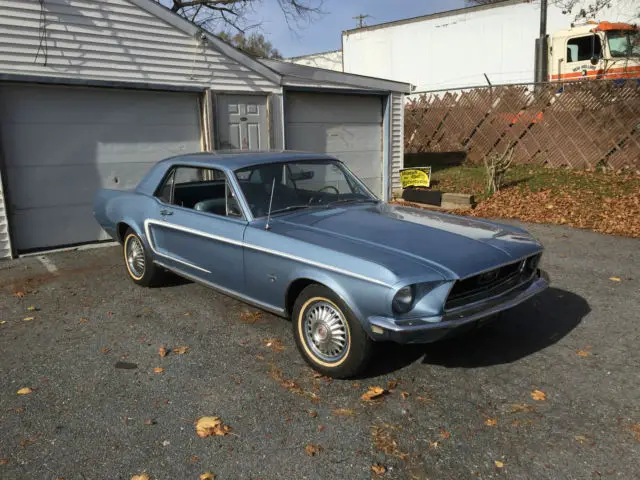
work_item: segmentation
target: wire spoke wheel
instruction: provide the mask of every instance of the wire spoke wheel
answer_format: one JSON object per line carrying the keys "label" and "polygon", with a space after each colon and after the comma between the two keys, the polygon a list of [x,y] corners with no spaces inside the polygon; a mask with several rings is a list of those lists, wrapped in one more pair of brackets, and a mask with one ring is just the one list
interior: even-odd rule
{"label": "wire spoke wheel", "polygon": [[347,322],[342,312],[329,302],[323,301],[318,301],[311,304],[304,313],[303,328],[306,343],[316,357],[324,361],[331,363],[338,362],[347,352],[350,340]]}
{"label": "wire spoke wheel", "polygon": [[136,279],[143,278],[145,271],[145,255],[143,246],[139,238],[133,235],[132,235],[127,239],[126,246],[126,259],[129,270]]}

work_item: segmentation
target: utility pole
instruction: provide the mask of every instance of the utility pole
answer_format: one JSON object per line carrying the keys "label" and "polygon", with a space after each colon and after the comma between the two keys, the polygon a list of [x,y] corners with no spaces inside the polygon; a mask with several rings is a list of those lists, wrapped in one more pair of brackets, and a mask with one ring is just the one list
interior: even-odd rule
{"label": "utility pole", "polygon": [[535,82],[546,82],[548,79],[548,55],[547,32],[547,8],[548,0],[541,0],[540,25],[540,30],[539,37],[536,41],[536,49]]}
{"label": "utility pole", "polygon": [[351,18],[357,20],[357,28],[361,28],[365,26],[364,24],[364,20],[369,17],[371,16],[367,14],[361,14]]}

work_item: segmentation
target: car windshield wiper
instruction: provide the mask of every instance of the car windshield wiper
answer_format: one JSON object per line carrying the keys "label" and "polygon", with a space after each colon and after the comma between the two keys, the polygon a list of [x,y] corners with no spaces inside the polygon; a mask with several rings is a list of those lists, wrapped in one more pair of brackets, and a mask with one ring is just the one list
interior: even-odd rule
{"label": "car windshield wiper", "polygon": [[330,202],[328,205],[333,205],[341,203],[349,203],[353,202],[357,203],[366,202],[371,202],[378,203],[379,201],[378,199],[368,198],[349,198],[347,199],[341,199]]}
{"label": "car windshield wiper", "polygon": [[272,216],[274,214],[286,212],[301,209],[311,208],[311,205],[306,205],[300,204],[302,205],[293,205],[289,206],[279,209],[271,211]]}

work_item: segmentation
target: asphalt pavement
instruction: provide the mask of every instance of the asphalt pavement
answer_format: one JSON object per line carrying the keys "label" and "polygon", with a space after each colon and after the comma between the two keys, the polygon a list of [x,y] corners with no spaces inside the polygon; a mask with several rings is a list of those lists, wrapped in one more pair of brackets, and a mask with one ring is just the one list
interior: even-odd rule
{"label": "asphalt pavement", "polygon": [[[552,278],[552,289],[507,313],[500,320],[463,338],[425,346],[380,346],[371,369],[362,378],[345,381],[317,377],[295,350],[290,323],[196,284],[176,279],[163,288],[139,288],[126,278],[120,249],[113,247],[55,253],[0,263],[0,479],[128,479],[145,471],[153,479],[195,479],[209,471],[219,479],[356,479],[379,478],[435,479],[494,478],[525,479],[640,479],[640,240],[610,236],[558,226],[526,225],[546,246],[543,266]],[[200,439],[193,422],[204,416],[218,416],[231,432]],[[381,386],[389,392],[370,403],[360,399],[370,386]]]}

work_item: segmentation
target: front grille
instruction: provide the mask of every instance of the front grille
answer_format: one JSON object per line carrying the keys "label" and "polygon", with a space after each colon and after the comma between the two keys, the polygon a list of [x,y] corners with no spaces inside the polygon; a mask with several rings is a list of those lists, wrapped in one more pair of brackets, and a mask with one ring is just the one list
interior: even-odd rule
{"label": "front grille", "polygon": [[499,295],[530,279],[537,267],[540,258],[540,254],[536,254],[523,260],[505,265],[500,267],[456,282],[450,292],[445,305],[445,310],[449,310]]}

